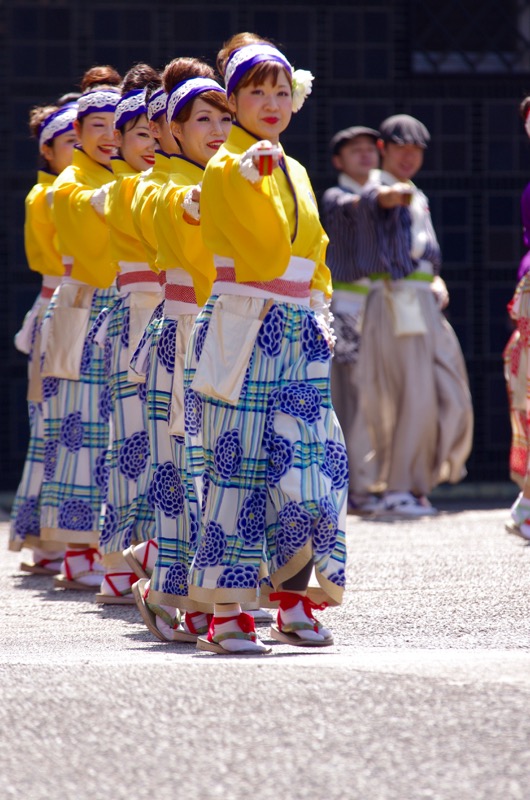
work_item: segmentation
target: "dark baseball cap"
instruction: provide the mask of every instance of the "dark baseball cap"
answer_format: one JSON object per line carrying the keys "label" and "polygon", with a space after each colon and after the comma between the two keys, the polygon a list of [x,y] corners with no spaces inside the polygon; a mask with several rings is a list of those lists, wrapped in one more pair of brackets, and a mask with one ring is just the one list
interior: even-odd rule
{"label": "dark baseball cap", "polygon": [[392,116],[384,120],[380,126],[380,138],[385,142],[391,142],[402,145],[407,144],[413,144],[426,149],[431,138],[429,132],[425,126],[420,121],[413,117],[405,114],[401,114]]}
{"label": "dark baseball cap", "polygon": [[360,136],[368,136],[372,138],[376,141],[380,136],[378,131],[371,128],[360,126],[354,126],[337,132],[332,138],[329,145],[332,155],[337,154],[342,146],[346,143]]}

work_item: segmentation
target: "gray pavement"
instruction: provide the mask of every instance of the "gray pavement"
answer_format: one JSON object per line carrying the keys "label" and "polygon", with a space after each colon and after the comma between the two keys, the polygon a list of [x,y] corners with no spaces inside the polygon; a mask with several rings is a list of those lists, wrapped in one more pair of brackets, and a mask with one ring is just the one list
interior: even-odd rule
{"label": "gray pavement", "polygon": [[320,618],[334,630],[336,645],[319,653],[276,645],[271,656],[238,658],[197,654],[191,646],[155,642],[132,607],[97,607],[90,594],[54,590],[49,579],[24,575],[18,570],[19,554],[6,552],[7,524],[0,525],[0,632],[0,783],[3,797],[24,800],[179,799],[328,800],[466,800],[530,798],[530,546],[503,531],[505,508],[459,511],[454,508],[432,520],[386,523],[349,518],[348,589],[343,607],[322,612]]}

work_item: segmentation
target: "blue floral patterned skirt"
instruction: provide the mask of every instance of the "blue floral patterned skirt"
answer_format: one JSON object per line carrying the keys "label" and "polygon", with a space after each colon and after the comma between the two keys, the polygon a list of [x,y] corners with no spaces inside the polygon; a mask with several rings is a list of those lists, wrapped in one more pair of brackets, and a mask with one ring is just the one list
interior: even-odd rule
{"label": "blue floral patterned skirt", "polygon": [[[195,406],[201,405],[205,487],[198,545],[189,575],[189,597],[204,603],[253,602],[260,596],[263,605],[272,585],[276,588],[312,560],[319,587],[309,587],[308,594],[316,600],[339,604],[343,595],[346,556],[345,537],[348,466],[344,440],[331,403],[329,374],[331,355],[326,339],[312,310],[298,305],[277,303],[269,310],[257,337],[237,406],[193,393]],[[197,319],[187,352],[199,358],[216,298],[211,298]],[[264,556],[268,565],[268,577],[262,566]]]}
{"label": "blue floral patterned skirt", "polygon": [[150,450],[147,429],[146,386],[141,383],[131,383],[128,378],[129,359],[129,322],[130,316],[129,295],[119,298],[109,313],[104,344],[110,354],[111,365],[109,383],[101,389],[100,410],[110,417],[110,445],[105,464],[100,474],[108,479],[108,492],[102,509],[100,547],[104,563],[114,554],[119,554],[132,543],[147,541],[154,536],[154,510],[148,499],[148,491],[151,474]]}
{"label": "blue floral patterned skirt", "polygon": [[[91,336],[87,336],[82,357],[80,379],[76,381],[49,377],[43,379],[43,409],[45,432],[44,477],[41,498],[41,538],[71,543],[98,545],[101,507],[108,480],[108,471],[105,464],[109,440],[109,395],[104,390],[108,383],[111,367],[111,343],[103,349],[94,343]],[[112,287],[108,289],[97,289],[93,296],[89,325],[93,323],[100,312],[116,300],[116,290]],[[46,315],[53,314],[54,302],[53,298]]]}
{"label": "blue floral patterned skirt", "polygon": [[150,598],[153,602],[162,603],[184,610],[195,610],[202,607],[189,599],[187,578],[192,556],[195,551],[198,531],[198,513],[194,485],[188,474],[184,437],[171,435],[169,431],[169,421],[175,366],[178,319],[164,316],[151,326],[146,372],[146,381],[149,437],[152,463],[152,481],[149,491],[149,500],[154,504],[158,554],[150,585]]}
{"label": "blue floral patterned skirt", "polygon": [[[40,538],[40,496],[44,470],[44,454],[45,450],[44,431],[44,423],[41,402],[28,401],[29,423],[30,430],[27,454],[20,483],[17,490],[12,508],[9,543],[9,550],[19,551],[23,547],[38,547],[44,549],[55,549],[52,542],[42,542]],[[36,302],[41,304],[33,321],[33,328],[31,338],[31,347],[28,358],[28,373],[34,361],[40,359],[40,328],[48,303],[40,301],[40,296]]]}

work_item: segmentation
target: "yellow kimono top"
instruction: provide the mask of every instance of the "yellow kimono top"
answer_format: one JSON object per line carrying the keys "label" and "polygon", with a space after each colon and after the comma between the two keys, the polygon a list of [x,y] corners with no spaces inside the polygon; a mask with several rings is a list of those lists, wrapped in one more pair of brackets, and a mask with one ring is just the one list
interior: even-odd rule
{"label": "yellow kimono top", "polygon": [[285,157],[287,176],[280,167],[254,184],[242,176],[239,170],[239,158],[257,139],[237,125],[233,125],[229,137],[209,162],[205,170],[200,202],[202,231],[205,244],[216,254],[234,259],[237,281],[270,281],[284,274],[291,256],[302,257],[314,261],[315,265],[311,288],[319,290],[329,297],[332,293],[331,275],[324,261],[328,238],[320,223],[316,201],[306,170],[294,159]]}
{"label": "yellow kimono top", "polygon": [[51,209],[46,197],[46,193],[56,179],[56,175],[43,171],[38,171],[38,181],[28,194],[25,201],[24,241],[27,261],[31,270],[50,276],[62,276],[64,272],[62,261],[54,240],[56,232],[51,213]]}
{"label": "yellow kimono top", "polygon": [[114,179],[112,171],[94,161],[79,148],[74,148],[73,163],[59,175],[54,184],[52,215],[56,227],[59,252],[65,256],[73,258],[72,278],[98,288],[108,288],[116,277],[116,269],[111,263],[109,228],[105,221],[93,208],[90,201],[93,191]]}
{"label": "yellow kimono top", "polygon": [[155,154],[155,163],[152,169],[144,172],[137,182],[131,204],[133,223],[138,237],[141,241],[148,255],[148,262],[151,268],[157,273],[160,268],[156,263],[158,245],[153,223],[154,213],[158,192],[169,180],[173,166],[174,157],[157,150]]}
{"label": "yellow kimono top", "polygon": [[112,169],[116,180],[112,183],[106,196],[104,212],[106,221],[110,230],[110,245],[112,267],[119,272],[119,261],[136,262],[149,262],[149,256],[134,227],[131,205],[137,184],[142,174],[131,167],[120,157],[112,158]]}
{"label": "yellow kimono top", "polygon": [[192,277],[198,305],[203,306],[209,298],[216,273],[213,261],[213,253],[204,245],[200,223],[194,224],[189,217],[185,220],[182,205],[185,196],[189,189],[203,180],[204,168],[182,156],[174,157],[174,170],[168,183],[158,192],[154,216],[154,230],[158,244],[157,264],[159,269],[183,268]]}

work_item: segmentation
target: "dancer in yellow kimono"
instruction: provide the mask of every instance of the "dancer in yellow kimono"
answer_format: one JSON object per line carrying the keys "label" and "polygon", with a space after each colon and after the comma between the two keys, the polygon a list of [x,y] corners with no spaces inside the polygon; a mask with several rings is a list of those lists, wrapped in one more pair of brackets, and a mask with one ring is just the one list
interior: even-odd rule
{"label": "dancer in yellow kimono", "polygon": [[[189,577],[189,597],[197,602],[214,603],[214,618],[207,636],[199,637],[198,648],[220,653],[265,653],[269,649],[257,638],[252,617],[241,610],[241,604],[266,596],[279,606],[277,622],[271,629],[274,639],[300,646],[326,646],[333,643],[332,633],[314,618],[315,600],[340,604],[345,583],[345,530],[348,471],[346,450],[331,402],[330,377],[332,334],[327,321],[332,280],[324,261],[327,239],[320,223],[314,196],[305,168],[283,152],[278,140],[310,91],[312,76],[306,71],[295,71],[284,54],[254,34],[237,34],[219,51],[218,68],[224,77],[230,106],[236,120],[228,139],[206,166],[201,195],[201,224],[205,243],[213,252],[218,275],[209,301],[198,317],[187,351],[200,358],[191,387],[195,418],[201,419],[205,466],[203,505],[197,547]],[[320,586],[307,589],[313,570]],[[265,551],[269,576],[260,572]]]}

